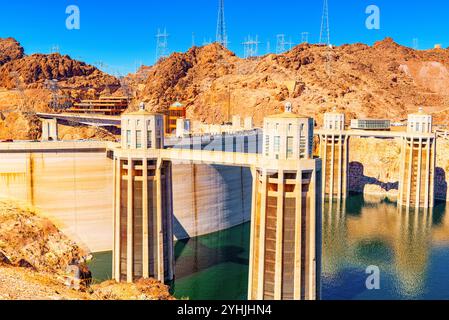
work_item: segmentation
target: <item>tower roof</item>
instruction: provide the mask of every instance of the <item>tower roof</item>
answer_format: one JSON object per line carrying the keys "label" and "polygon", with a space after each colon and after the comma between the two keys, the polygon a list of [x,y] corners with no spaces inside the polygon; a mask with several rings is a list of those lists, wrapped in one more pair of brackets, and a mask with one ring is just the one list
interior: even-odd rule
{"label": "tower roof", "polygon": [[413,113],[410,115],[418,116],[422,116],[429,115],[428,112],[427,114],[421,106],[418,111],[419,112]]}
{"label": "tower roof", "polygon": [[176,102],[170,106],[174,107],[183,107],[184,105],[178,101]]}
{"label": "tower roof", "polygon": [[333,115],[339,114],[339,115],[344,113],[340,112],[338,112],[337,107],[334,106],[332,109],[332,111],[328,112],[325,113],[328,114],[335,114]]}
{"label": "tower roof", "polygon": [[292,111],[292,104],[289,102],[287,102],[285,106],[285,110],[283,113],[267,116],[266,118],[272,119],[275,118],[285,118],[298,119],[311,118],[308,116],[301,115],[297,114],[294,114]]}
{"label": "tower roof", "polygon": [[149,116],[160,115],[160,114],[152,112],[147,111],[145,107],[145,105],[142,101],[139,106],[139,110],[138,111],[130,112],[123,114],[125,116],[130,116],[128,115],[137,116]]}

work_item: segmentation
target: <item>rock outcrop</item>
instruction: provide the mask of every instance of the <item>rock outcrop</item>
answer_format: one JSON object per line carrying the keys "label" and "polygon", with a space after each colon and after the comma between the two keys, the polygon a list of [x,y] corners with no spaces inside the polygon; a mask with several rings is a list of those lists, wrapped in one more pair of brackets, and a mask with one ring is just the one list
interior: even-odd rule
{"label": "rock outcrop", "polygon": [[15,39],[11,38],[5,38],[7,39],[0,38],[0,66],[6,63],[14,60],[21,59],[24,55],[24,50],[21,46]]}
{"label": "rock outcrop", "polygon": [[236,113],[246,116],[253,116],[259,125],[264,116],[278,111],[286,100],[292,101],[297,112],[315,117],[320,124],[323,113],[336,105],[350,117],[373,117],[398,119],[404,119],[407,113],[421,105],[435,111],[447,108],[447,93],[445,89],[449,84],[449,50],[441,49],[418,51],[397,44],[390,37],[371,46],[360,44],[345,45],[332,48],[316,45],[302,44],[283,54],[278,55],[272,54],[252,59],[241,59],[215,43],[204,47],[195,47],[184,53],[176,53],[152,67],[144,67],[137,74],[128,76],[137,92],[137,100],[143,100],[154,110],[163,111],[176,99],[188,104],[190,118],[210,122],[220,122],[229,120],[227,115]]}

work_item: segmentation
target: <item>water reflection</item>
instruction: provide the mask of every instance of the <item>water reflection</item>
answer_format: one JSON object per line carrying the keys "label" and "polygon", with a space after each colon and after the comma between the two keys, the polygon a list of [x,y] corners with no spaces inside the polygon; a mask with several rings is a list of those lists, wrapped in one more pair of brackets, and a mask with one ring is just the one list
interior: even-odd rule
{"label": "water reflection", "polygon": [[[433,298],[437,293],[432,286],[435,277],[441,277],[428,269],[434,264],[438,265],[442,260],[431,258],[432,252],[436,247],[446,250],[449,248],[449,225],[447,216],[445,212],[445,204],[441,204],[432,212],[428,210],[415,211],[397,207],[396,204],[386,199],[382,200],[374,197],[365,197],[361,195],[352,195],[348,200],[341,203],[335,202],[323,204],[323,297],[330,299],[340,298],[367,299],[375,298],[390,299],[400,299]],[[371,265],[377,266],[381,269],[382,288],[377,292],[369,292],[364,285],[367,276],[364,271]]]}
{"label": "water reflection", "polygon": [[213,300],[222,299],[239,300],[247,298],[248,273],[249,257],[249,232],[250,226],[248,223],[227,230],[185,241],[177,241],[175,248],[175,261],[176,279],[172,287],[175,296],[179,298],[187,297],[193,300],[204,299]]}
{"label": "water reflection", "polygon": [[[446,212],[446,203],[441,203],[432,211],[408,211],[398,208],[395,203],[388,200],[358,195],[351,195],[348,200],[341,203],[324,203],[323,218],[322,299],[449,299],[449,216]],[[188,297],[193,300],[200,299],[246,299],[247,295],[250,223],[248,223],[231,229],[182,242],[177,242],[175,250],[177,279],[174,284],[174,293],[177,298]],[[95,279],[104,280],[110,278],[112,257],[111,252],[103,254],[96,254],[92,265]],[[381,271],[381,289],[370,291],[366,289],[365,283],[367,276],[364,270],[371,265],[377,265]]]}

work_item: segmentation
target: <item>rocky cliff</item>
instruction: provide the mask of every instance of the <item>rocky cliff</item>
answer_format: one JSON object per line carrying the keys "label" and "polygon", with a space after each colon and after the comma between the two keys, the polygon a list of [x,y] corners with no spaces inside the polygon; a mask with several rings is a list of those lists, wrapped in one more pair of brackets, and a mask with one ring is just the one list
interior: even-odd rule
{"label": "rocky cliff", "polygon": [[14,202],[0,201],[0,300],[57,300],[66,299],[97,300],[170,300],[174,298],[169,294],[169,288],[157,281],[150,279],[140,281],[134,284],[118,284],[113,281],[93,285],[80,291],[69,288],[67,280],[67,267],[74,261],[81,261],[88,255],[87,251],[81,248],[64,234],[48,219]]}
{"label": "rocky cliff", "polygon": [[251,59],[242,59],[216,44],[200,47],[195,47],[184,53],[176,53],[152,67],[145,67],[136,75],[129,76],[137,93],[137,100],[145,100],[153,110],[165,110],[175,99],[187,104],[190,117],[208,122],[219,122],[228,120],[228,113],[255,117],[256,123],[260,124],[264,116],[278,111],[286,100],[293,101],[296,112],[312,116],[320,123],[324,112],[336,106],[350,117],[374,117],[398,119],[404,119],[407,113],[421,105],[432,111],[442,110],[447,107],[448,97],[446,89],[449,84],[449,50],[441,49],[418,51],[398,45],[392,39],[388,38],[372,46],[355,44],[331,48],[316,45],[302,44],[283,54],[277,55],[273,54]]}
{"label": "rocky cliff", "polygon": [[422,105],[430,112],[434,112],[437,122],[449,119],[447,88],[449,84],[449,49],[437,49],[417,51],[397,44],[390,37],[371,46],[363,44],[353,44],[330,48],[325,46],[302,44],[283,54],[271,54],[255,58],[241,59],[230,51],[216,44],[192,48],[184,53],[175,53],[153,66],[144,66],[135,74],[131,74],[121,81],[100,71],[94,67],[58,54],[37,54],[26,56],[22,47],[14,39],[0,39],[0,91],[16,92],[15,100],[3,100],[0,95],[0,111],[9,109],[46,110],[51,95],[45,84],[46,80],[57,79],[60,87],[59,94],[71,101],[82,98],[93,98],[102,93],[129,94],[133,97],[131,109],[136,107],[140,101],[145,101],[150,109],[162,112],[177,99],[187,105],[189,118],[216,124],[230,119],[229,115],[254,116],[256,124],[260,124],[264,116],[279,111],[287,100],[292,101],[296,112],[315,117],[320,125],[324,112],[336,106],[350,117],[375,117],[403,120],[409,112]]}

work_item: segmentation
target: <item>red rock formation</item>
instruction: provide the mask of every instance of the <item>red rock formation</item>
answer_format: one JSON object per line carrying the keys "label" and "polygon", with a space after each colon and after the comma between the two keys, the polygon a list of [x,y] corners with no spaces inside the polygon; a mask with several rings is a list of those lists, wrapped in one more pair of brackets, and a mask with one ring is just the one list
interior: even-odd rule
{"label": "red rock formation", "polygon": [[10,61],[22,58],[24,54],[24,50],[16,40],[12,38],[5,38],[7,39],[0,38],[0,66]]}

